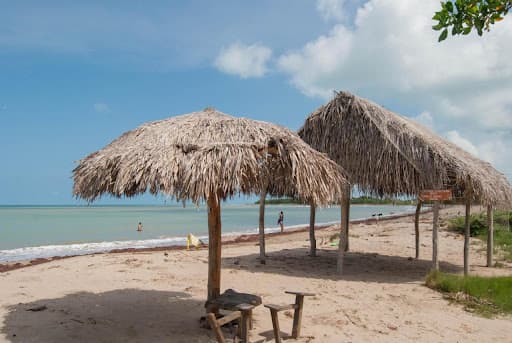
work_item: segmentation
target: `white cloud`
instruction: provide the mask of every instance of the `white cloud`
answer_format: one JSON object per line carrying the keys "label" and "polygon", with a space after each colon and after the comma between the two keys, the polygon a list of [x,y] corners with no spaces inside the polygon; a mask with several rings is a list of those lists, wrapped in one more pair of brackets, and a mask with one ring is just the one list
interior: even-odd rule
{"label": "white cloud", "polygon": [[[290,76],[291,82],[306,95],[329,98],[335,89],[345,89],[369,95],[379,94],[381,98],[397,95],[411,103],[423,98],[431,113],[443,112],[451,117],[470,116],[486,126],[503,126],[503,120],[508,127],[512,127],[512,119],[508,115],[512,106],[512,97],[505,94],[511,94],[512,86],[512,47],[504,43],[512,38],[512,21],[498,23],[484,38],[476,36],[452,37],[442,43],[437,42],[438,32],[433,31],[431,17],[439,5],[437,1],[411,0],[371,0],[358,9],[353,28],[340,24],[336,25],[329,33],[305,44],[300,50],[286,53],[279,58],[278,63],[281,70]],[[486,111],[485,121],[478,110]]]}
{"label": "white cloud", "polygon": [[267,65],[272,54],[272,50],[269,48],[260,44],[246,45],[239,43],[235,43],[221,50],[214,63],[215,67],[221,71],[229,74],[236,75],[242,78],[261,77],[265,75],[268,71]]}
{"label": "white cloud", "polygon": [[413,119],[418,122],[425,126],[429,127],[431,130],[434,127],[433,118],[429,111],[424,111],[415,117]]}
{"label": "white cloud", "polygon": [[103,103],[95,103],[93,106],[95,111],[99,113],[106,113],[110,112],[110,108],[107,104]]}
{"label": "white cloud", "polygon": [[457,131],[453,130],[452,131],[448,131],[446,134],[447,139],[461,148],[475,156],[479,156],[478,149],[467,139],[462,137]]}
{"label": "white cloud", "polygon": [[393,111],[389,104],[403,108],[424,110],[415,119],[427,126],[435,127],[438,132],[449,132],[448,137],[472,153],[480,153],[480,157],[492,161],[500,169],[512,175],[512,154],[506,148],[512,145],[512,45],[506,43],[512,40],[512,20],[505,20],[495,25],[481,37],[474,35],[451,37],[441,43],[437,43],[438,32],[432,30],[432,15],[440,7],[437,0],[371,0],[358,8],[352,25],[337,24],[326,34],[306,43],[298,50],[286,52],[278,58],[278,68],[289,77],[291,83],[305,95],[329,99],[335,90],[346,90],[384,104]]}
{"label": "white cloud", "polygon": [[340,21],[345,19],[345,14],[344,10],[345,0],[317,0],[317,6],[316,4],[317,9],[325,20],[336,20]]}
{"label": "white cloud", "polygon": [[512,132],[503,132],[499,133],[494,133],[485,137],[478,147],[479,153],[479,157],[491,163],[499,170],[505,173],[512,182],[512,149],[509,148],[512,146]]}
{"label": "white cloud", "polygon": [[278,63],[281,70],[291,75],[292,83],[305,94],[311,96],[317,96],[325,98],[329,98],[332,94],[334,87],[324,87],[329,84],[334,83],[338,80],[339,68],[346,62],[352,50],[353,42],[353,34],[342,25],[338,25],[333,29],[329,35],[319,37],[316,41],[306,44],[301,51],[289,53],[280,57]]}

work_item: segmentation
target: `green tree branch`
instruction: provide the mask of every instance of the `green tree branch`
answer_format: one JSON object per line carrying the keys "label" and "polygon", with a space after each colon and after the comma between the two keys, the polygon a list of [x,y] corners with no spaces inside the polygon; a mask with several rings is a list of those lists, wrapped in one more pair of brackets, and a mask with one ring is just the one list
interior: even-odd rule
{"label": "green tree branch", "polygon": [[438,39],[439,43],[447,38],[450,27],[452,35],[468,35],[474,27],[481,37],[484,30],[489,32],[490,26],[502,20],[512,7],[512,0],[453,0],[451,1],[441,1],[441,9],[435,13],[432,19],[438,22],[432,28],[437,31],[441,31]]}

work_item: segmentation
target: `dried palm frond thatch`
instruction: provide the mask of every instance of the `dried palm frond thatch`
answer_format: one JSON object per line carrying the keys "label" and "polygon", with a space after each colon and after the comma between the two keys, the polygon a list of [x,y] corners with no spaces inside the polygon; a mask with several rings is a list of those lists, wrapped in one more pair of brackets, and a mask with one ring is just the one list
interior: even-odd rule
{"label": "dried palm frond thatch", "polygon": [[342,164],[351,177],[351,182],[357,185],[364,192],[379,195],[418,195],[422,189],[434,189],[449,188],[460,194],[470,187],[473,199],[490,206],[512,206],[512,189],[506,177],[489,164],[477,158],[416,122],[387,110],[370,101],[353,95],[347,92],[338,92],[330,102],[313,112],[299,131],[299,135],[314,148],[327,154],[334,160]]}
{"label": "dried palm frond thatch", "polygon": [[[265,122],[233,117],[209,108],[202,111],[148,123],[124,134],[102,149],[80,160],[74,172],[74,195],[91,201],[106,193],[119,197],[124,196],[130,197],[147,191],[166,194],[180,200],[190,199],[196,203],[205,200],[208,207],[208,301],[220,295],[221,263],[221,213],[219,199],[226,199],[239,193],[254,194],[289,195],[317,205],[327,204],[341,197],[345,186],[348,182],[341,167],[323,154],[314,150],[288,129]],[[215,307],[207,302],[207,311],[215,311]]]}
{"label": "dried palm frond thatch", "polygon": [[316,151],[303,142],[296,134],[285,128],[265,122],[233,117],[209,108],[202,111],[148,123],[124,134],[102,149],[80,160],[74,171],[74,195],[92,201],[105,193],[119,197],[124,196],[128,197],[148,191],[154,194],[161,193],[172,196],[179,200],[190,199],[197,203],[213,193],[223,200],[239,193],[260,194],[263,184],[271,195],[287,195],[325,205],[339,198],[347,181],[341,168],[324,154]]}

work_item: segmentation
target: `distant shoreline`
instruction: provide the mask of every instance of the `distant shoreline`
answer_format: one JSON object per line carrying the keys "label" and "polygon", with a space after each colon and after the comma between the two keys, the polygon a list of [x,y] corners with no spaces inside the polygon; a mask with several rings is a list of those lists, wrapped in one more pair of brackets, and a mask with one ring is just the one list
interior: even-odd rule
{"label": "distant shoreline", "polygon": [[[357,197],[351,199],[351,205],[390,205],[403,206],[401,205],[410,206],[415,205],[415,201],[413,200],[386,199],[383,199],[368,197]],[[280,198],[278,199],[265,199],[265,205],[284,205],[288,204],[301,205],[309,205],[297,199],[289,198]],[[255,205],[259,205],[260,201],[259,200],[254,202]]]}

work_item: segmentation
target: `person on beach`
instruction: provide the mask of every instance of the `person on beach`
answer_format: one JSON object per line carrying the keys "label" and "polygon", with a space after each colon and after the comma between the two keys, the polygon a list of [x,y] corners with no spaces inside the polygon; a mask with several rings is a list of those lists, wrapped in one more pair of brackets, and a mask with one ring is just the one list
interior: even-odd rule
{"label": "person on beach", "polygon": [[137,231],[143,231],[143,227],[141,222],[139,222],[137,227]]}
{"label": "person on beach", "polygon": [[279,226],[280,224],[281,234],[284,230],[284,215],[283,211],[280,211],[279,217],[277,222],[278,224]]}

